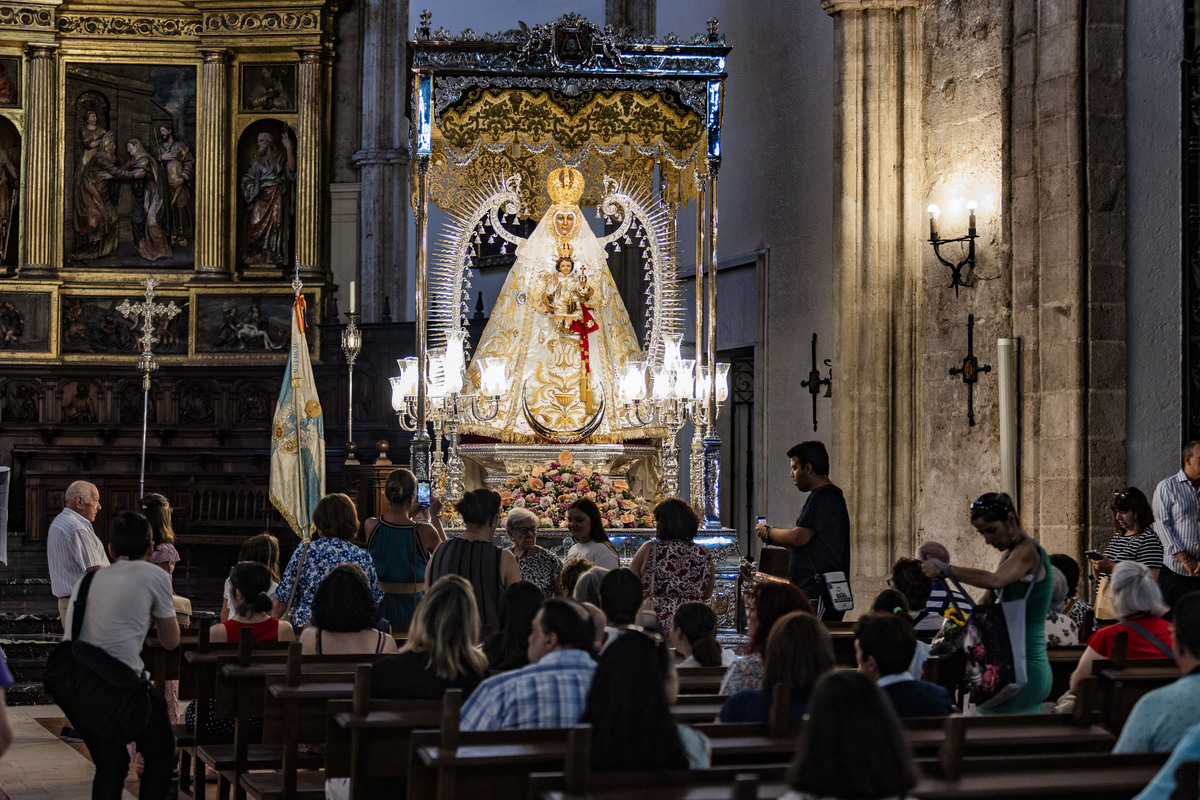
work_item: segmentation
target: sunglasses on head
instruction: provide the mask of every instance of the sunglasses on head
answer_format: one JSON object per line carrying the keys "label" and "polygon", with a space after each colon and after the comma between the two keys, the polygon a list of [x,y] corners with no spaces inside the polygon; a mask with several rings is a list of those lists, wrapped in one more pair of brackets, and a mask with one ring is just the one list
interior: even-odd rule
{"label": "sunglasses on head", "polygon": [[982,499],[975,501],[972,505],[971,510],[972,518],[983,515],[1015,513],[1015,510],[1009,502],[996,498],[991,499]]}

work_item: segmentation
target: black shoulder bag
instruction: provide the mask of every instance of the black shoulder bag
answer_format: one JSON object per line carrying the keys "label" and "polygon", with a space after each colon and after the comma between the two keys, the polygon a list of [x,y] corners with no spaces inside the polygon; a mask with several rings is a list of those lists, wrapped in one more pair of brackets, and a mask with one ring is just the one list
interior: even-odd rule
{"label": "black shoulder bag", "polygon": [[59,642],[48,658],[42,684],[67,716],[74,727],[83,733],[127,743],[137,738],[148,725],[152,711],[151,686],[146,678],[99,647],[79,640],[91,582],[97,571],[87,572],[82,580],[74,605],[71,639]]}

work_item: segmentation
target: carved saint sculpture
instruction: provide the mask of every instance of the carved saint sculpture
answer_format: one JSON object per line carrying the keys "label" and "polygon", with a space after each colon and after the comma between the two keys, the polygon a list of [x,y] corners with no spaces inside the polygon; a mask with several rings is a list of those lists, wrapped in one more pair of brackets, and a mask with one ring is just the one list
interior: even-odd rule
{"label": "carved saint sculpture", "polygon": [[[615,442],[657,435],[642,428],[629,427],[617,416],[617,372],[625,360],[640,353],[639,343],[607,265],[605,250],[584,220],[578,203],[584,188],[583,176],[572,168],[553,170],[548,179],[548,190],[553,204],[528,239],[517,246],[516,261],[503,286],[474,357],[503,356],[512,367],[510,393],[502,398],[498,417],[489,423],[464,425],[467,432],[512,442],[560,441]],[[478,369],[472,365],[468,377],[478,385]]]}
{"label": "carved saint sculpture", "polygon": [[179,139],[172,123],[158,126],[158,156],[166,188],[166,195],[164,205],[166,212],[166,225],[172,246],[186,247],[194,232],[193,182],[195,174],[195,159],[189,147]]}
{"label": "carved saint sculpture", "polygon": [[131,183],[133,200],[130,217],[136,250],[139,256],[149,261],[172,258],[173,252],[170,243],[161,226],[160,220],[163,210],[163,198],[159,190],[157,161],[149,154],[140,140],[133,138],[127,142],[126,148],[130,158],[113,176]]}
{"label": "carved saint sculpture", "polygon": [[297,177],[294,144],[285,128],[282,134],[283,153],[276,145],[274,134],[264,132],[257,136],[257,152],[248,169],[241,177],[241,193],[248,211],[243,262],[249,265],[288,265],[291,228],[291,186]]}
{"label": "carved saint sculpture", "polygon": [[[93,147],[87,139],[90,130],[85,126],[83,133],[84,140],[80,167],[77,172],[73,202],[73,225],[75,236],[74,257],[87,261],[111,255],[116,250],[118,237],[116,201],[119,185],[113,182],[114,175],[120,170],[115,162],[116,152],[115,133],[102,131]],[[94,124],[95,112],[89,112],[89,124]]]}
{"label": "carved saint sculpture", "polygon": [[259,81],[250,93],[246,102],[250,110],[257,111],[295,111],[294,103],[281,75],[276,68],[265,66],[261,68]]}

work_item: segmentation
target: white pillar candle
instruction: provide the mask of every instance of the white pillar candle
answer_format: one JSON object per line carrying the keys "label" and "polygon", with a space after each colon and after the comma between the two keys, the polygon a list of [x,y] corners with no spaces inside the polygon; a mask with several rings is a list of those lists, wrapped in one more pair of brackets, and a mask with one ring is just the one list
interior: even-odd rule
{"label": "white pillar candle", "polygon": [[356,310],[356,285],[355,281],[350,281],[349,288],[349,312],[353,314]]}

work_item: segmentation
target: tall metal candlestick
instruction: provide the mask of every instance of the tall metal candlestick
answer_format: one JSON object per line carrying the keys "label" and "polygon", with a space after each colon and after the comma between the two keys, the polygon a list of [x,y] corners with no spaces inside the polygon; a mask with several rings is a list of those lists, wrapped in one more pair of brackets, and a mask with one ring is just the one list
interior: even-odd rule
{"label": "tall metal candlestick", "polygon": [[341,346],[349,366],[348,395],[348,435],[346,464],[357,464],[356,453],[356,447],[353,436],[353,377],[355,361],[361,349],[362,343],[361,334],[356,324],[356,319],[360,316],[353,311],[354,303],[354,296],[351,292],[351,311],[346,314],[348,322],[341,334]]}
{"label": "tall metal candlestick", "polygon": [[158,366],[153,357],[152,345],[160,340],[153,334],[156,317],[166,317],[167,323],[180,313],[181,309],[172,300],[166,305],[154,302],[155,293],[154,288],[160,283],[152,276],[148,276],[140,283],[145,287],[144,302],[131,304],[127,298],[116,309],[126,318],[135,315],[141,320],[142,332],[139,340],[143,348],[138,361],[138,368],[143,374],[143,417],[141,449],[141,463],[139,483],[139,496],[145,496],[144,482],[147,442],[150,375]]}

